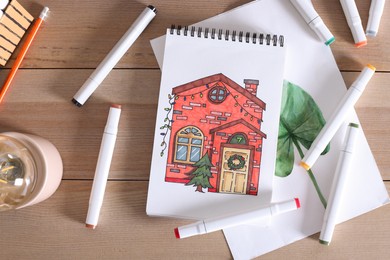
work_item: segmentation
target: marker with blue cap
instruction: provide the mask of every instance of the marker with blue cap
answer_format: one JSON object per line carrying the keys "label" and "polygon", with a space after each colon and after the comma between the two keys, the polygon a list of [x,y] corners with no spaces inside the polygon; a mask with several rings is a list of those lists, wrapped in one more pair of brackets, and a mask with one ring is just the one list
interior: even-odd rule
{"label": "marker with blue cap", "polygon": [[381,18],[384,10],[385,0],[371,0],[371,3],[369,13],[369,17],[367,26],[366,31],[366,35],[370,37],[375,37],[377,34],[379,27]]}

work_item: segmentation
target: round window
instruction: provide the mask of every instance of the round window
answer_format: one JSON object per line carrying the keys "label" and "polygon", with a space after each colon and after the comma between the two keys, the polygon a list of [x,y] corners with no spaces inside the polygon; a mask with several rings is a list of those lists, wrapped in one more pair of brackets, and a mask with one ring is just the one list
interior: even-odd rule
{"label": "round window", "polygon": [[209,94],[208,92],[208,97],[211,102],[217,103],[221,103],[226,99],[227,95],[227,93],[226,88],[217,85],[217,86],[214,87],[210,89]]}

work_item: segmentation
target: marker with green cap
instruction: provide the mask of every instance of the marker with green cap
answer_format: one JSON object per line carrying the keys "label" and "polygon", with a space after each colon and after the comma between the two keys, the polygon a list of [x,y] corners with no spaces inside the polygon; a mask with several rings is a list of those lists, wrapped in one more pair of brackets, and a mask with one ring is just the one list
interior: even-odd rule
{"label": "marker with green cap", "polygon": [[327,205],[324,216],[323,224],[320,235],[319,240],[320,244],[328,245],[330,244],[336,223],[337,223],[338,211],[342,204],[342,194],[345,186],[347,182],[347,177],[349,173],[350,166],[353,159],[353,153],[358,132],[359,125],[354,123],[350,123],[348,127],[343,148],[341,149],[339,158],[335,173],[333,180],[329,197]]}
{"label": "marker with green cap", "polygon": [[317,35],[320,39],[322,41],[326,44],[324,45],[329,45],[335,41],[335,38],[325,24],[321,18],[315,10],[310,0],[290,0],[292,4],[297,10],[304,19],[305,21],[312,29]]}

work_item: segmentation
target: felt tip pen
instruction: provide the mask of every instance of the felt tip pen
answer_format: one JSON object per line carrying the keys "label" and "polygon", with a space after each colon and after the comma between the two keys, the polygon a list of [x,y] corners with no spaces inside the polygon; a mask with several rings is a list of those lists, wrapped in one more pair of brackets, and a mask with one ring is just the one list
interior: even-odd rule
{"label": "felt tip pen", "polygon": [[367,39],[365,33],[363,29],[362,23],[356,4],[354,0],[340,0],[342,7],[344,13],[349,27],[350,27],[351,32],[355,43],[355,47],[361,47],[366,45],[367,43]]}
{"label": "felt tip pen", "polygon": [[311,1],[309,0],[290,0],[293,5],[297,10],[303,18],[305,21],[310,27],[317,35],[321,41],[322,41],[326,44],[324,45],[329,45],[335,41],[335,38],[328,28],[324,23],[322,19],[315,10]]}
{"label": "felt tip pen", "polygon": [[274,216],[291,211],[295,210],[300,208],[300,202],[298,198],[297,198],[283,202],[272,204],[265,207],[253,210],[231,215],[209,219],[204,220],[187,225],[179,227],[174,229],[174,231],[176,238],[185,238],[193,236],[198,235],[209,233],[223,229],[249,223],[253,221],[260,220],[269,217]]}
{"label": "felt tip pen", "polygon": [[352,84],[348,90],[339,103],[335,110],[325,124],[307,152],[301,162],[300,165],[308,171],[314,164],[320,155],[324,150],[346,118],[348,114],[352,109],[355,104],[362,94],[368,83],[374,74],[376,70],[374,66],[368,64],[362,71],[357,78]]}
{"label": "felt tip pen", "polygon": [[155,16],[157,11],[155,7],[148,5],[144,10],[134,22],[128,30],[116,44],[85,82],[79,90],[73,97],[72,101],[76,106],[81,107],[103,81],[114,67],[119,61],[140,35],[145,29]]}
{"label": "felt tip pen", "polygon": [[353,159],[353,153],[358,132],[359,125],[354,123],[350,123],[348,127],[344,146],[341,150],[335,173],[332,184],[330,194],[324,216],[324,218],[319,240],[320,243],[326,245],[330,244],[335,227],[337,219],[338,210],[342,207],[342,197],[344,188],[347,181],[348,176],[351,163]]}
{"label": "felt tip pen", "polygon": [[375,37],[377,34],[379,28],[381,17],[383,13],[384,10],[385,0],[371,0],[371,3],[369,13],[369,17],[367,26],[366,31],[366,35],[370,37]]}
{"label": "felt tip pen", "polygon": [[104,131],[101,143],[98,159],[89,202],[89,206],[86,221],[86,227],[94,229],[97,225],[101,207],[103,202],[104,195],[108,177],[110,167],[115,145],[117,135],[118,127],[121,111],[121,105],[111,105],[106,125]]}

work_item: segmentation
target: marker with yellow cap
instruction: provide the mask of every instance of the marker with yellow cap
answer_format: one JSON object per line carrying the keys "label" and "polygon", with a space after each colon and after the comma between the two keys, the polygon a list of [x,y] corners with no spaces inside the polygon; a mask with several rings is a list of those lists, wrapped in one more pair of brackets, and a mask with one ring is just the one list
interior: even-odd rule
{"label": "marker with yellow cap", "polygon": [[344,96],[339,103],[335,110],[318,135],[305,155],[300,164],[304,168],[308,170],[312,167],[320,155],[324,150],[346,118],[348,114],[352,109],[366,87],[366,86],[374,74],[376,69],[373,65],[368,64],[362,71],[357,78],[352,84]]}
{"label": "marker with yellow cap", "polygon": [[366,35],[364,31],[359,13],[356,4],[354,0],[340,0],[346,19],[351,31],[355,44],[356,47],[361,47],[367,44],[367,40]]}

